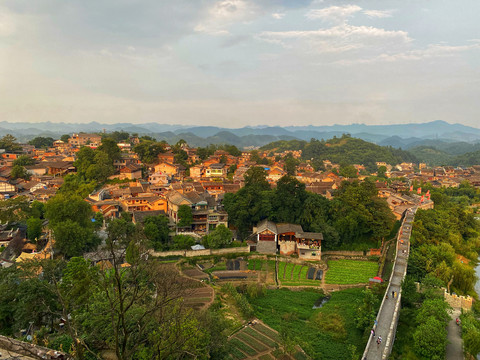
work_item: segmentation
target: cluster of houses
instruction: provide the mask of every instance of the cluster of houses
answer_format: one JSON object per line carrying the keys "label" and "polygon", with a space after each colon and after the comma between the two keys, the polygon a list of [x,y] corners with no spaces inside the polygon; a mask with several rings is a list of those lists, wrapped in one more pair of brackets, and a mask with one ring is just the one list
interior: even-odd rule
{"label": "cluster of houses", "polygon": [[[283,158],[288,155],[298,159],[295,177],[306,185],[306,190],[331,198],[344,179],[334,170],[340,166],[324,160],[325,171],[315,171],[310,162],[301,160],[301,151],[269,152],[257,152],[261,159],[266,158],[271,165],[259,165],[251,159],[251,151],[244,151],[238,156],[234,156],[223,150],[218,150],[202,161],[196,150],[183,143],[182,149],[188,158],[182,164],[190,164],[189,168],[176,162],[175,153],[168,145],[153,164],[143,164],[132,148],[140,140],[132,136],[129,142],[118,143],[122,155],[114,163],[115,173],[112,177],[123,181],[111,182],[85,198],[95,212],[101,212],[106,219],[120,216],[121,211],[131,213],[134,222],[141,222],[146,216],[162,214],[168,217],[173,227],[179,221],[178,212],[182,204],[191,207],[193,218],[191,227],[176,229],[199,236],[205,235],[220,224],[228,225],[228,215],[223,208],[222,201],[225,194],[237,192],[243,185],[245,171],[254,166],[261,166],[265,169],[268,181],[274,185],[286,172]],[[68,141],[56,140],[49,149],[38,149],[30,145],[22,145],[23,151],[16,153],[10,153],[0,149],[0,200],[22,196],[44,202],[54,196],[63,183],[65,175],[76,171],[74,164],[76,154],[83,145],[95,148],[101,145],[102,138],[99,134],[72,134]],[[465,179],[476,186],[480,186],[480,166],[474,166],[466,169],[449,167],[428,168],[422,163],[418,168],[410,163],[401,163],[394,167],[388,164],[379,162],[377,166],[386,166],[386,176],[405,180],[395,181],[387,187],[386,182],[377,182],[378,193],[385,198],[396,216],[400,217],[406,209],[419,200],[415,197],[401,196],[401,192],[407,190],[411,181],[429,182],[435,186],[457,186]],[[304,233],[299,225],[266,223],[258,225],[257,250],[267,252],[277,252],[285,254],[297,253],[300,257],[315,258],[320,254],[322,234]],[[28,180],[10,177],[14,161],[25,154],[34,160],[34,164],[23,166],[29,175]],[[434,206],[431,201],[425,200],[421,206]],[[365,168],[359,164],[355,166],[359,172]],[[2,241],[0,233],[0,246],[6,245],[7,241]]]}

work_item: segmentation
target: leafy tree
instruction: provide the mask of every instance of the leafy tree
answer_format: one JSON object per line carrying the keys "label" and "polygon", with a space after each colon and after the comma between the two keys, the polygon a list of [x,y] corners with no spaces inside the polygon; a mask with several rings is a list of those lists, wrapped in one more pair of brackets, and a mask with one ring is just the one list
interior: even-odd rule
{"label": "leafy tree", "polygon": [[28,218],[26,223],[27,225],[27,238],[32,241],[36,240],[37,239],[41,236],[42,230],[42,223],[43,223],[41,219],[33,217],[29,217],[31,218]]}
{"label": "leafy tree", "polygon": [[358,172],[356,168],[352,165],[344,165],[340,167],[339,174],[344,177],[349,178],[357,178],[358,176]]}
{"label": "leafy tree", "polygon": [[62,141],[65,143],[68,143],[69,138],[70,140],[70,135],[66,134],[65,134],[61,136],[60,139]]}
{"label": "leafy tree", "polygon": [[266,178],[267,174],[264,168],[255,166],[250,168],[245,172],[244,177],[245,187],[250,187],[254,186],[260,190],[269,190],[270,186]]}
{"label": "leafy tree", "polygon": [[193,221],[193,216],[192,209],[190,206],[186,205],[181,205],[179,208],[177,213],[179,220],[177,224],[178,227],[190,227]]}
{"label": "leafy tree", "polygon": [[179,234],[174,236],[172,241],[173,245],[172,247],[175,249],[183,250],[184,249],[188,250],[196,243],[194,238],[192,236]]}
{"label": "leafy tree", "polygon": [[92,226],[91,219],[93,215],[93,212],[90,205],[79,196],[58,194],[48,201],[45,206],[45,216],[49,221],[49,225],[53,227],[62,222],[69,220],[78,223],[83,228],[89,228]]}
{"label": "leafy tree", "polygon": [[109,137],[104,137],[106,138],[102,138],[102,144],[98,147],[98,151],[100,151],[106,153],[113,164],[113,161],[119,159],[120,157],[121,151],[119,147],[117,146],[117,142],[113,139]]}
{"label": "leafy tree", "polygon": [[158,155],[164,151],[165,153],[164,144],[160,142],[156,142],[152,139],[153,140],[143,140],[133,148],[133,151],[139,156],[140,160],[144,163],[153,163],[158,161]]}
{"label": "leafy tree", "polygon": [[285,165],[284,169],[287,173],[287,175],[291,176],[295,176],[296,174],[297,160],[290,155],[292,154],[288,154],[291,156],[287,156],[285,160]]}
{"label": "leafy tree", "polygon": [[23,166],[33,165],[35,162],[36,161],[32,158],[26,155],[22,155],[15,159],[13,163],[14,166],[18,165]]}
{"label": "leafy tree", "polygon": [[377,176],[380,178],[387,178],[386,174],[387,170],[388,169],[384,166],[380,166],[377,171]]}
{"label": "leafy tree", "polygon": [[[120,131],[115,131],[111,133],[110,133],[104,138],[109,138],[115,141],[115,143],[129,141],[130,137],[130,135],[129,133],[122,130]],[[103,138],[102,140],[102,145],[103,143]]]}
{"label": "leafy tree", "polygon": [[166,216],[159,215],[155,216],[147,217],[144,222],[144,226],[143,231],[148,240],[150,240],[152,247],[156,250],[162,250],[167,247],[169,238],[169,229],[168,225],[169,221]]}
{"label": "leafy tree", "polygon": [[95,180],[87,180],[83,177],[76,174],[69,174],[64,177],[64,182],[58,192],[60,194],[71,196],[72,195],[77,195],[82,198],[86,198],[96,188],[97,184]]}
{"label": "leafy tree", "polygon": [[98,182],[102,182],[106,181],[109,176],[113,175],[114,171],[113,160],[111,160],[106,152],[98,151],[95,155],[93,161],[95,162],[89,166],[85,174],[87,179],[92,179]]}
{"label": "leafy tree", "polygon": [[375,295],[370,289],[363,290],[363,295],[364,295],[362,304],[359,306],[355,320],[357,328],[363,331],[366,331],[373,326],[376,315],[379,300]]}
{"label": "leafy tree", "polygon": [[231,242],[232,238],[232,232],[224,225],[220,223],[215,229],[205,236],[202,241],[205,247],[214,249],[221,248],[227,246]]}
{"label": "leafy tree", "polygon": [[0,200],[0,223],[6,223],[18,221],[24,221],[28,217],[29,209],[29,202],[25,196],[20,196],[15,198],[4,200]]}
{"label": "leafy tree", "polygon": [[30,178],[30,176],[27,171],[23,166],[19,165],[14,165],[16,166],[13,166],[11,171],[10,176],[12,179],[17,179],[19,178],[26,179],[26,180]]}
{"label": "leafy tree", "polygon": [[82,176],[86,176],[87,171],[90,166],[94,164],[95,151],[91,148],[87,146],[82,146],[76,155],[76,159],[74,163],[74,165],[77,169],[77,173]]}
{"label": "leafy tree", "polygon": [[5,149],[6,152],[17,152],[22,150],[22,148],[17,142],[16,144],[17,139],[12,135],[11,134],[7,134],[1,138],[0,139],[0,149]]}
{"label": "leafy tree", "polygon": [[91,229],[82,227],[79,223],[68,219],[57,224],[53,228],[53,233],[55,240],[55,249],[56,249],[67,257],[80,256],[85,252],[94,249],[99,244],[99,240],[93,233]]}
{"label": "leafy tree", "polygon": [[29,211],[31,216],[39,219],[43,219],[44,218],[45,208],[45,204],[39,201],[35,200],[31,203],[30,207],[30,211]]}
{"label": "leafy tree", "polygon": [[50,137],[35,137],[35,138],[29,141],[28,143],[38,149],[41,148],[48,148],[53,146],[54,139]]}
{"label": "leafy tree", "polygon": [[445,359],[445,351],[447,343],[447,332],[445,328],[445,323],[438,320],[433,317],[429,317],[424,323],[420,323],[413,335],[414,343],[414,348],[417,353],[426,358],[435,360]]}
{"label": "leafy tree", "polygon": [[299,223],[301,220],[304,208],[304,203],[307,199],[308,195],[305,189],[305,184],[300,182],[296,178],[286,175],[277,181],[277,188],[274,196],[272,200],[273,215],[273,219],[278,222]]}

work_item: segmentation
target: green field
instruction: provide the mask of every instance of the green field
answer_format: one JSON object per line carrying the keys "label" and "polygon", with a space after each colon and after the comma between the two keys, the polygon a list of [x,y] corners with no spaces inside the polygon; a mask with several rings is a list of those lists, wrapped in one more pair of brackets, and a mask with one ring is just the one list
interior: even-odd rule
{"label": "green field", "polygon": [[327,284],[347,284],[368,283],[369,278],[376,277],[379,265],[375,262],[352,260],[330,260],[328,263],[328,270],[325,275],[325,280]]}
{"label": "green field", "polygon": [[[283,327],[306,352],[310,356],[314,359],[330,360],[351,359],[352,345],[356,347],[357,359],[363,350],[367,340],[355,326],[355,317],[357,313],[358,305],[363,299],[362,289],[356,288],[333,292],[330,300],[320,309],[311,309],[316,301],[324,295],[320,292],[312,289],[301,291],[291,291],[287,289],[267,290],[266,296],[250,300],[255,312],[255,316],[277,331],[281,331]],[[315,321],[319,313],[328,319],[335,317],[340,318],[344,335],[339,338],[338,333],[325,330],[318,325]]]}

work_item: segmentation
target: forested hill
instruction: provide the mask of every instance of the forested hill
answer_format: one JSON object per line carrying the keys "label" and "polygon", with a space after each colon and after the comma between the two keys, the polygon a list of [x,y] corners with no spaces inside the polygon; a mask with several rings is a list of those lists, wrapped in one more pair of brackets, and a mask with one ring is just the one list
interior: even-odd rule
{"label": "forested hill", "polygon": [[329,160],[334,163],[345,164],[362,164],[374,171],[376,168],[376,162],[381,161],[394,165],[403,162],[418,162],[417,158],[412,154],[406,151],[385,146],[381,146],[356,138],[354,138],[349,135],[344,135],[340,138],[335,137],[329,140],[317,140],[313,139],[309,142],[296,140],[286,141],[277,141],[263,146],[260,150],[270,150],[280,152],[287,150],[302,150],[302,156],[304,159]]}

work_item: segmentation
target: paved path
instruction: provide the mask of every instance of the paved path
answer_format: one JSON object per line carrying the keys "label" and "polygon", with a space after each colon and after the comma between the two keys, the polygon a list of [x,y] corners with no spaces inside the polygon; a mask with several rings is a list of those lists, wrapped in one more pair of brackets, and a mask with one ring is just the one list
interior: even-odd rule
{"label": "paved path", "polygon": [[[399,232],[397,239],[397,255],[391,278],[386,294],[387,298],[385,296],[376,319],[378,323],[375,330],[375,339],[371,335],[364,354],[363,360],[374,360],[387,359],[393,345],[400,306],[400,299],[398,296],[400,293],[402,281],[406,272],[409,246],[409,242],[414,214],[409,212],[406,216],[405,220]],[[376,342],[379,336],[383,337],[380,346]],[[397,295],[392,298],[392,291]]]}
{"label": "paved path", "polygon": [[446,349],[446,360],[464,360],[463,351],[463,346],[461,336],[460,327],[456,323],[456,318],[460,316],[461,312],[458,308],[452,311],[452,318],[449,323],[447,328],[448,332],[448,340],[449,342]]}

